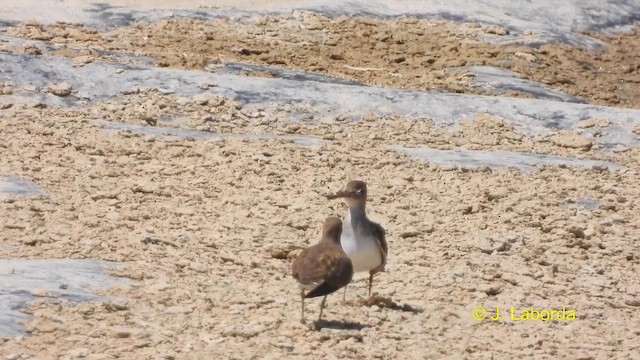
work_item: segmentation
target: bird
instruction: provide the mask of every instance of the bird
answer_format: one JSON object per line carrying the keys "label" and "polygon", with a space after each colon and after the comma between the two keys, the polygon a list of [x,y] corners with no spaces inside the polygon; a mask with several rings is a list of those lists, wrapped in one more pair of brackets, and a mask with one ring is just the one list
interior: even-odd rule
{"label": "bird", "polygon": [[[374,275],[385,270],[388,253],[388,248],[385,229],[379,224],[370,220],[366,215],[367,185],[363,180],[351,180],[347,184],[345,189],[331,195],[327,195],[327,199],[345,198],[348,208],[342,227],[341,240],[341,246],[352,262],[355,273],[369,271],[369,282],[368,295],[371,295],[373,280]],[[342,300],[346,300],[346,285]]]}
{"label": "bird", "polygon": [[342,230],[342,220],[338,217],[329,217],[324,221],[321,240],[316,244],[303,250],[296,258],[292,264],[292,276],[299,284],[301,300],[301,313],[300,322],[305,324],[305,308],[304,303],[305,299],[324,296],[320,308],[319,323],[322,319],[323,309],[328,295],[349,284],[353,276],[353,266],[351,260],[343,250],[340,243],[340,238]]}

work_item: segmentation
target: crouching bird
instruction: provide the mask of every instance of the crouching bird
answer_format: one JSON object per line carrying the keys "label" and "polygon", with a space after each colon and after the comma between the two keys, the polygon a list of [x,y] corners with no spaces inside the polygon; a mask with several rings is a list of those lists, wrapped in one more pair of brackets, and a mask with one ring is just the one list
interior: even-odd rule
{"label": "crouching bird", "polygon": [[317,244],[303,250],[292,264],[292,276],[298,281],[301,293],[301,322],[305,324],[304,311],[304,299],[324,296],[321,303],[318,321],[322,320],[322,313],[328,295],[349,284],[353,276],[353,266],[351,260],[343,250],[340,241],[342,230],[342,221],[337,217],[330,217],[325,220],[321,239]]}

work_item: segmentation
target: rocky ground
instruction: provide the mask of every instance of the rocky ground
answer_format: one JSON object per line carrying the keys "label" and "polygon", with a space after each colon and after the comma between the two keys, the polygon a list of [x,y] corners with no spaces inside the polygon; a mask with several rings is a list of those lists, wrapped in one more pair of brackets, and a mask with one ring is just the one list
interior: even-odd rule
{"label": "rocky ground", "polygon": [[[222,96],[184,98],[149,88],[78,108],[0,102],[0,172],[34,179],[49,195],[5,200],[0,205],[0,243],[18,247],[0,247],[0,258],[95,258],[126,263],[114,274],[132,279],[130,286],[98,291],[121,299],[77,304],[45,297],[25,307],[34,317],[24,325],[30,336],[0,338],[0,353],[8,359],[85,358],[89,359],[336,358],[517,358],[521,357],[582,359],[633,358],[640,350],[640,302],[638,229],[640,150],[636,145],[609,151],[578,135],[582,129],[606,127],[609,119],[590,119],[575,129],[537,136],[519,132],[504,119],[479,114],[452,131],[429,120],[368,114],[354,123],[343,117],[309,117],[318,120],[293,123],[277,109],[247,110],[242,102]],[[56,48],[0,42],[1,51],[32,56],[70,56],[79,68],[93,61],[122,61],[116,54],[131,53],[152,57],[156,66],[197,70],[231,61],[291,68],[385,87],[484,94],[488,91],[471,85],[469,74],[447,68],[468,65],[491,65],[505,68],[593,104],[640,109],[640,36],[637,31],[615,35],[592,34],[605,44],[599,52],[558,44],[536,48],[484,42],[478,34],[502,35],[504,28],[409,18],[383,20],[364,17],[329,18],[309,12],[299,20],[271,15],[244,21],[169,19],[101,32],[82,25],[21,23],[5,28],[5,35],[55,44]],[[387,228],[390,252],[387,270],[376,278],[373,298],[367,298],[365,281],[358,280],[350,286],[346,304],[338,294],[329,297],[325,320],[318,328],[299,324],[299,293],[290,273],[291,260],[300,249],[319,240],[322,221],[330,215],[344,215],[345,204],[323,198],[356,177],[369,182],[369,216]],[[413,159],[388,149],[396,144],[451,149],[511,150],[612,161],[622,166],[619,170],[557,166],[543,167],[536,171],[463,169]],[[254,140],[233,136],[222,139],[153,137],[128,131],[108,132],[91,122],[99,118],[132,124],[164,126],[232,134],[274,134],[281,138]],[[475,321],[471,313],[479,304],[495,315],[495,308],[574,309],[576,321]],[[291,135],[312,136],[324,141],[305,148],[286,138]],[[48,96],[66,97],[73,90],[53,83]],[[0,90],[6,97],[20,90],[10,80]],[[319,301],[308,301],[307,317],[317,317]],[[514,91],[510,96],[532,96]]]}
{"label": "rocky ground", "polygon": [[380,86],[410,89],[484,93],[482,89],[468,87],[469,76],[463,71],[446,71],[459,66],[489,65],[512,70],[532,80],[550,85],[556,89],[588,100],[594,104],[640,108],[640,49],[637,32],[610,35],[590,34],[607,44],[599,52],[561,44],[546,44],[536,48],[515,45],[501,46],[482,41],[477,37],[484,34],[507,35],[509,30],[497,26],[472,23],[463,24],[403,17],[395,20],[386,21],[365,17],[341,17],[333,19],[314,13],[305,13],[301,20],[266,16],[241,23],[227,20],[208,21],[191,19],[167,19],[150,24],[146,23],[102,33],[81,25],[62,24],[44,27],[36,23],[23,23],[7,32],[28,39],[45,40],[76,47],[48,51],[31,47],[8,50],[28,53],[42,53],[75,58],[79,63],[110,58],[97,51],[121,51],[141,53],[155,57],[157,66],[202,69],[205,65],[229,61],[246,61],[258,64],[273,65],[317,73],[327,74]]}

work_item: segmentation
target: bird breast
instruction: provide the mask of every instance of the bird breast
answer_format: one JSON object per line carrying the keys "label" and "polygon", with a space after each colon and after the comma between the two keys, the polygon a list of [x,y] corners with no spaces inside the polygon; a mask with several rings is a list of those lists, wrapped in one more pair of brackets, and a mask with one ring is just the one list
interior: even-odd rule
{"label": "bird breast", "polygon": [[341,245],[344,251],[352,261],[354,272],[360,272],[372,270],[380,265],[382,261],[382,257],[379,246],[376,239],[372,235],[353,227],[348,215],[345,220],[343,227],[341,238]]}

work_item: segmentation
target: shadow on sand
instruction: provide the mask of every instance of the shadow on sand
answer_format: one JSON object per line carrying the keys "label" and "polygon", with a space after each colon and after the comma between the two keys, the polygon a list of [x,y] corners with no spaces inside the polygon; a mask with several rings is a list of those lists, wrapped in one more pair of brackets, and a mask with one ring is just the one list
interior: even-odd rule
{"label": "shadow on sand", "polygon": [[359,322],[340,321],[334,320],[316,320],[314,323],[315,330],[320,330],[324,328],[338,330],[361,330],[365,328],[371,327],[371,325],[359,323]]}

